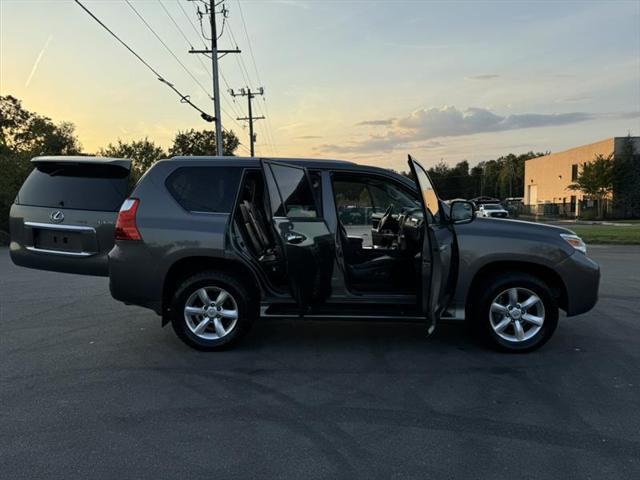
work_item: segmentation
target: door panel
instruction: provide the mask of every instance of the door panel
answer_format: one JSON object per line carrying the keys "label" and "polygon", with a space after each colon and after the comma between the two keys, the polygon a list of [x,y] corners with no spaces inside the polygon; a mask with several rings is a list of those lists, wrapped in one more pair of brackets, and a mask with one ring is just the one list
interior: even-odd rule
{"label": "door panel", "polygon": [[290,291],[297,302],[302,313],[325,301],[331,295],[331,279],[335,256],[335,246],[333,237],[321,215],[321,211],[312,191],[308,173],[306,169],[280,163],[261,160],[270,201],[272,224],[283,248]]}
{"label": "door panel", "polygon": [[422,297],[423,312],[427,321],[429,334],[434,330],[437,320],[448,302],[450,294],[450,279],[454,245],[454,234],[448,223],[440,201],[427,172],[419,163],[409,156],[409,165],[415,181],[420,190],[423,204],[425,220],[424,229],[422,261],[422,276],[423,280]]}
{"label": "door panel", "polygon": [[114,244],[114,232],[117,213],[128,192],[129,184],[130,160],[87,157],[40,157],[32,160],[35,168],[23,185],[10,212],[10,229],[11,235],[10,252],[13,262],[18,265],[38,269],[103,276],[108,275],[107,255]]}

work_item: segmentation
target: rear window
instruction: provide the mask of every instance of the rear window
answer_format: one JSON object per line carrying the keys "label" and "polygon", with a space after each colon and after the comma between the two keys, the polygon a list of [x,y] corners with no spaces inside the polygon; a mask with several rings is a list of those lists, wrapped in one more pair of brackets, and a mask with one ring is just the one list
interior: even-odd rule
{"label": "rear window", "polygon": [[48,164],[37,166],[28,177],[20,190],[15,202],[21,205],[99,211],[117,211],[128,193],[129,171],[124,168],[111,165],[73,165]]}
{"label": "rear window", "polygon": [[223,213],[231,213],[243,168],[233,167],[182,167],[173,172],[167,179],[166,187],[177,202],[185,209],[192,212]]}

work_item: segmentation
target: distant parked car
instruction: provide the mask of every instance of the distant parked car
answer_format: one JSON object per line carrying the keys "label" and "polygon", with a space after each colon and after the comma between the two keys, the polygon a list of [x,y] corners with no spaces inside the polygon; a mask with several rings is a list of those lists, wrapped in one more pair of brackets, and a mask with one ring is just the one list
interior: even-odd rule
{"label": "distant parked car", "polygon": [[495,218],[508,218],[510,213],[506,210],[499,204],[481,204],[478,209],[478,216],[484,217]]}

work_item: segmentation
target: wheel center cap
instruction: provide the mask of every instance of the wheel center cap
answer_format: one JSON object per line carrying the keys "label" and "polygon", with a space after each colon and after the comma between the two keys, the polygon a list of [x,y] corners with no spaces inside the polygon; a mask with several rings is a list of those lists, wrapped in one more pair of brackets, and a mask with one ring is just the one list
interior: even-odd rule
{"label": "wheel center cap", "polygon": [[212,317],[216,316],[218,310],[214,307],[208,307],[206,311],[207,316]]}
{"label": "wheel center cap", "polygon": [[520,309],[516,308],[515,308],[511,310],[510,315],[514,320],[519,320],[522,316],[522,312]]}

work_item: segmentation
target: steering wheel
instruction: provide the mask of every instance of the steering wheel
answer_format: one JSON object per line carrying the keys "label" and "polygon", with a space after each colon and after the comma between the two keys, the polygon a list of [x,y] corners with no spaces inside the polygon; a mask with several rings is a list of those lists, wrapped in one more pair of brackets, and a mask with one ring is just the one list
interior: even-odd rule
{"label": "steering wheel", "polygon": [[385,211],[378,224],[377,231],[381,233],[384,229],[384,228],[389,221],[390,218],[392,218],[392,213],[394,205],[390,204]]}

